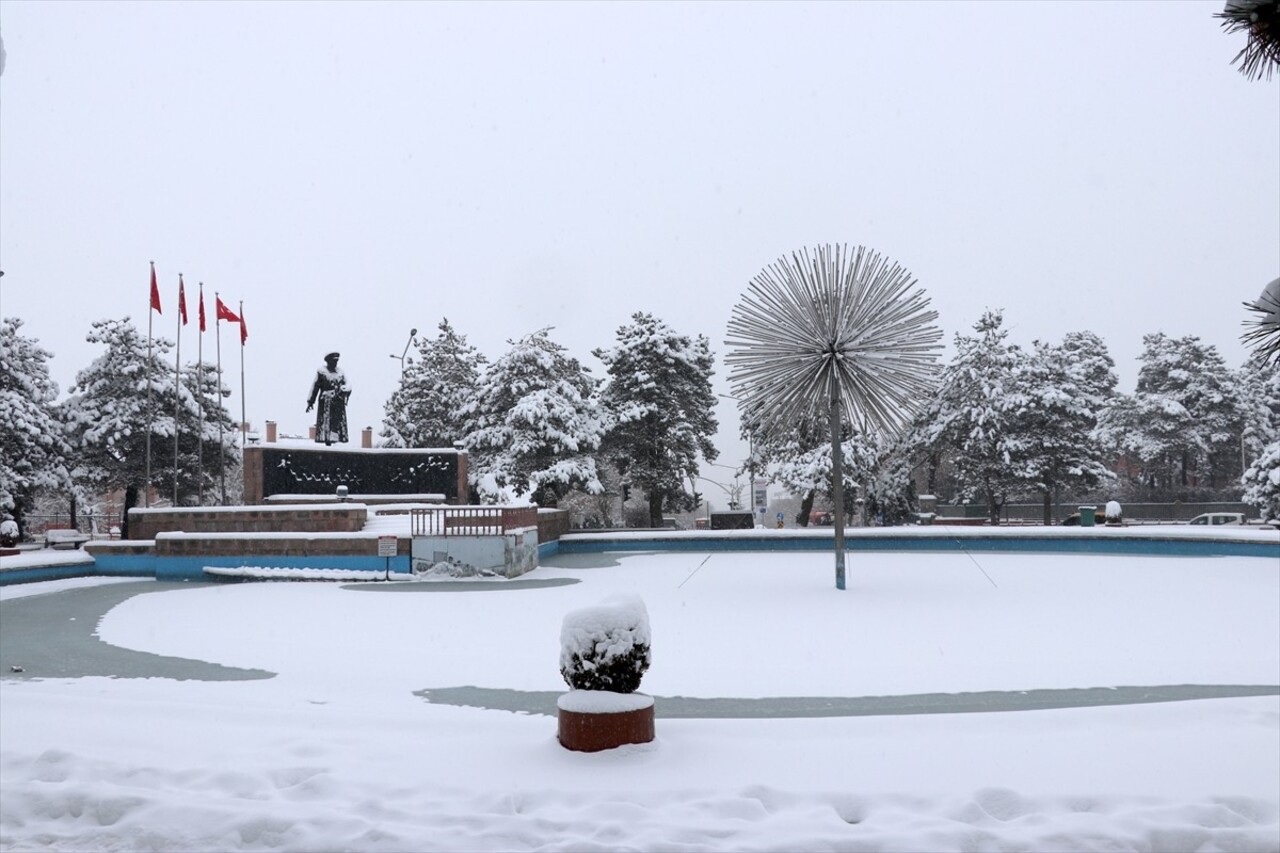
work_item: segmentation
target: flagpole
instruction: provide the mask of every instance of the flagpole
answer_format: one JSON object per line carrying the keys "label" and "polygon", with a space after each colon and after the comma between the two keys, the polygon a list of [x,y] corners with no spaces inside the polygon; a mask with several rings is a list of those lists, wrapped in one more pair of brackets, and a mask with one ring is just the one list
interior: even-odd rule
{"label": "flagpole", "polygon": [[144,508],[149,506],[151,471],[151,441],[153,422],[152,395],[151,383],[152,355],[153,312],[157,305],[157,286],[153,260],[151,263],[151,288],[149,297],[148,320],[148,344],[146,369],[144,373],[146,384],[147,430],[145,439],[144,490]]}
{"label": "flagpole", "polygon": [[200,281],[199,286],[198,345],[198,360],[196,392],[199,408],[199,422],[197,436],[197,472],[198,506],[203,506],[203,452],[205,417],[203,390],[203,374],[202,351],[203,333],[205,329],[205,319],[203,297],[203,285]]}
{"label": "flagpole", "polygon": [[173,494],[173,505],[176,509],[179,505],[179,424],[181,387],[180,383],[181,369],[181,329],[185,312],[185,303],[183,281],[183,277],[180,272],[179,277],[180,282],[176,323],[175,366],[175,397],[173,429],[174,433]]}
{"label": "flagpole", "polygon": [[247,426],[245,400],[244,346],[247,335],[245,325],[243,309],[243,299],[238,302],[241,331],[241,348],[240,352],[242,413],[241,426],[241,439],[242,461],[243,465],[243,453],[246,441]]}
{"label": "flagpole", "polygon": [[[223,445],[224,436],[223,423],[219,416],[219,433],[218,450],[219,472],[221,487],[221,505],[226,505],[225,457]],[[222,372],[220,356],[220,334],[221,312],[215,308],[215,332],[217,360],[218,395],[221,399],[222,381]],[[220,297],[215,290],[216,305],[220,306]]]}

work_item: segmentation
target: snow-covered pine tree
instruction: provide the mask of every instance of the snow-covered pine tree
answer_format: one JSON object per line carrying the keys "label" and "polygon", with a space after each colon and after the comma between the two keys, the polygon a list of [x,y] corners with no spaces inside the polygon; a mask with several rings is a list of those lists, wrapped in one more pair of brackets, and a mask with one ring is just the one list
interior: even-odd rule
{"label": "snow-covered pine tree", "polygon": [[25,337],[20,332],[22,321],[16,318],[4,318],[0,323],[0,510],[12,513],[22,527],[24,511],[31,506],[36,490],[43,488],[71,489],[68,467],[69,450],[56,404],[58,389],[48,371],[48,361],[53,355],[40,347],[37,339]]}
{"label": "snow-covered pine tree", "polygon": [[904,437],[900,435],[890,440],[882,440],[876,443],[874,462],[868,475],[863,482],[869,517],[887,526],[910,523],[918,504],[918,497],[915,486],[913,461]]}
{"label": "snow-covered pine tree", "polygon": [[400,385],[386,403],[380,435],[388,447],[449,447],[464,438],[466,425],[463,411],[476,394],[482,370],[488,360],[443,318],[438,327],[440,333],[434,338],[424,337],[418,345],[418,357],[408,365],[402,374]]}
{"label": "snow-covered pine tree", "polygon": [[[756,433],[755,449],[769,471],[769,480],[783,487],[792,494],[801,498],[799,524],[807,526],[815,499],[819,497],[828,498],[832,493],[832,461],[829,423],[821,419],[811,419],[796,424],[789,430]],[[876,465],[876,449],[864,439],[854,434],[851,425],[845,424],[841,443],[843,463],[842,470],[845,495],[854,496],[860,483],[867,482]],[[851,500],[846,508],[853,509]]]}
{"label": "snow-covered pine tree", "polygon": [[[1163,333],[1146,334],[1136,389],[1131,397],[1119,396],[1104,414],[1098,432],[1099,437],[1139,465],[1138,481],[1145,487],[1143,497],[1167,500],[1190,497],[1228,484],[1241,469],[1238,461],[1241,415],[1236,388],[1237,379],[1214,346],[1203,343],[1198,337],[1171,338]],[[1199,488],[1192,493],[1192,476],[1197,477]]]}
{"label": "snow-covered pine tree", "polygon": [[1037,341],[1020,374],[1021,407],[1016,411],[1010,437],[1011,458],[1022,461],[1022,477],[1043,496],[1043,523],[1051,525],[1053,496],[1059,489],[1088,490],[1111,478],[1104,448],[1091,437],[1100,413],[1106,406],[1117,384],[1113,362],[1103,341],[1091,332],[1068,333],[1059,346]]}
{"label": "snow-covered pine tree", "polygon": [[1019,377],[1026,357],[1019,348],[1007,342],[1001,310],[987,310],[974,326],[975,336],[957,335],[955,339],[956,356],[944,371],[942,388],[938,396],[928,407],[929,431],[925,438],[949,449],[962,499],[980,498],[985,502],[991,524],[998,524],[1001,511],[1010,494],[1025,486],[1025,460],[1014,456],[1022,449],[1015,439],[1016,413],[1026,404]]}
{"label": "snow-covered pine tree", "polygon": [[510,343],[511,349],[487,368],[480,381],[475,399],[466,406],[466,445],[471,455],[470,480],[484,501],[497,501],[509,495],[528,496],[541,507],[553,507],[570,489],[579,488],[593,494],[601,490],[594,454],[603,436],[603,424],[594,395],[598,383],[580,363],[550,339],[550,328],[545,328]]}
{"label": "snow-covered pine tree", "polygon": [[693,509],[683,483],[699,474],[699,458],[712,463],[718,454],[710,439],[719,427],[713,412],[716,400],[709,380],[714,371],[714,360],[706,336],[679,335],[663,321],[648,313],[636,312],[629,323],[617,328],[615,347],[597,349],[593,353],[605,364],[609,377],[601,397],[609,426],[602,448],[616,467],[648,498],[650,526],[662,527],[664,512]]}
{"label": "snow-covered pine tree", "polygon": [[[173,343],[165,339],[153,339],[152,356],[148,370],[146,341],[127,318],[96,321],[86,340],[104,346],[105,352],[77,374],[70,396],[62,405],[76,462],[74,477],[88,490],[101,492],[119,489],[125,490],[125,525],[129,508],[136,505],[145,480],[149,382],[152,424],[151,451],[152,486],[164,497],[173,493],[175,391],[172,365],[165,362]],[[200,488],[195,479],[197,442],[196,424],[201,423],[200,405],[191,388],[197,387],[205,399],[202,430],[204,442],[202,463],[205,493],[212,494],[220,466],[236,465],[238,433],[222,402],[231,393],[225,387],[219,388],[213,367],[205,365],[196,382],[188,365],[178,407],[179,447],[178,457],[180,502],[193,501]],[[223,445],[218,446],[218,421],[222,422]]]}
{"label": "snow-covered pine tree", "polygon": [[1258,508],[1263,518],[1280,519],[1280,372],[1271,367],[1266,359],[1260,355],[1254,355],[1239,372],[1241,379],[1240,394],[1243,422],[1242,444],[1247,467],[1241,480],[1245,488],[1243,500]]}
{"label": "snow-covered pine tree", "polygon": [[1264,447],[1260,455],[1246,471],[1242,479],[1245,487],[1243,501],[1258,508],[1261,516],[1264,520],[1280,521],[1280,439]]}
{"label": "snow-covered pine tree", "polygon": [[[227,480],[228,503],[233,503],[242,492],[243,474],[238,446],[239,432],[237,425],[226,406],[231,397],[230,387],[219,384],[216,365],[205,363],[198,365],[190,363],[183,366],[182,375],[183,396],[179,414],[179,502],[186,504],[204,504],[221,499],[221,480]],[[167,483],[171,495],[173,451],[172,434],[170,430],[160,457],[170,468],[156,484]],[[169,416],[173,413],[172,382],[167,400]]]}
{"label": "snow-covered pine tree", "polygon": [[1242,442],[1246,467],[1262,454],[1265,447],[1280,439],[1280,370],[1272,369],[1266,361],[1258,356],[1252,356],[1237,373],[1239,381],[1237,389],[1242,421]]}

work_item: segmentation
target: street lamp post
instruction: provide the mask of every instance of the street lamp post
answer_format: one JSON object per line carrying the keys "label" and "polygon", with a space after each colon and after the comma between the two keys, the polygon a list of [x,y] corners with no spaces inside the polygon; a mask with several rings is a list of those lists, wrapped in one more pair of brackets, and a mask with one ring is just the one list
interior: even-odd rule
{"label": "street lamp post", "polygon": [[417,333],[417,328],[412,328],[409,337],[404,349],[400,355],[390,354],[391,358],[399,360],[401,365],[401,373],[403,374],[405,370],[407,351],[415,342],[415,337]]}
{"label": "street lamp post", "polygon": [[701,480],[717,486],[725,492],[729,500],[731,510],[736,510],[740,508],[741,486],[736,484],[730,487],[700,475],[692,475],[691,479]]}
{"label": "street lamp post", "polygon": [[726,490],[730,497],[731,504],[730,509],[736,510],[741,508],[741,498],[742,488],[739,482],[741,469],[730,466],[717,463],[707,463],[709,466],[720,467],[734,472],[734,484],[732,488],[726,487],[721,484],[707,478],[699,477],[697,479],[704,479],[717,485]]}
{"label": "street lamp post", "polygon": [[[749,476],[749,487],[751,508],[754,516],[756,510],[755,501],[755,481],[756,459],[754,451],[754,429],[749,422],[747,425],[747,433],[749,448],[749,452],[747,465],[747,469]],[[726,399],[731,400],[740,404],[741,400],[737,397],[730,395],[721,393],[716,396]]]}

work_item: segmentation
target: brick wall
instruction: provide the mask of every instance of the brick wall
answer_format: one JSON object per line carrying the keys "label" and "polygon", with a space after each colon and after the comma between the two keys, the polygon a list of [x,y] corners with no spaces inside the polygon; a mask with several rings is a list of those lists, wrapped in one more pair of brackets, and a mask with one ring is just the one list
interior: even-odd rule
{"label": "brick wall", "polygon": [[563,509],[538,509],[538,543],[544,543],[559,539],[563,535],[570,531],[570,513]]}
{"label": "brick wall", "polygon": [[154,539],[160,532],[211,533],[231,532],[244,533],[298,532],[303,533],[331,532],[354,532],[362,530],[367,518],[367,507],[354,505],[349,507],[301,508],[246,507],[242,509],[131,509],[129,517],[129,539],[134,540]]}
{"label": "brick wall", "polygon": [[243,450],[243,500],[245,504],[254,505],[263,503],[264,498],[263,489],[263,451],[261,446],[246,446]]}

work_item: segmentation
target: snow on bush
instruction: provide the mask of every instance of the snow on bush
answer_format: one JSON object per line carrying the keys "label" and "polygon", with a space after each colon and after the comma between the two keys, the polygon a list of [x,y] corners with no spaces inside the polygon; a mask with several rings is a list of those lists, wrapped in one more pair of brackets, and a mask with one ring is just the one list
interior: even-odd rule
{"label": "snow on bush", "polygon": [[1112,500],[1106,504],[1105,513],[1107,524],[1118,524],[1122,523],[1122,508],[1119,502]]}
{"label": "snow on bush", "polygon": [[642,599],[634,595],[620,594],[606,598],[598,605],[571,611],[564,617],[561,633],[560,669],[565,680],[572,689],[609,691],[617,693],[630,693],[635,691],[650,663],[650,633],[647,611]]}

